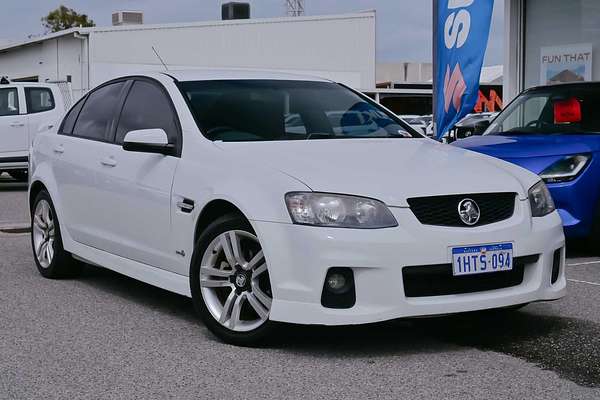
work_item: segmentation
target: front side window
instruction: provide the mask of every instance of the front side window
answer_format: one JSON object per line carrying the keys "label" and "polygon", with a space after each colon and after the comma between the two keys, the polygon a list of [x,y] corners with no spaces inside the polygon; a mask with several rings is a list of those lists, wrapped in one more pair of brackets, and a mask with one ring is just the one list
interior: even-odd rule
{"label": "front side window", "polygon": [[28,113],[36,113],[48,111],[53,110],[55,106],[54,98],[51,90],[47,88],[25,88],[25,93],[28,111]]}
{"label": "front side window", "polygon": [[597,85],[564,85],[544,88],[526,92],[519,97],[505,110],[497,117],[485,134],[489,135],[542,134],[559,134],[566,133],[589,134],[600,133],[600,113],[596,111],[596,106],[600,101],[600,92]]}
{"label": "front side window", "polygon": [[123,108],[118,124],[116,136],[116,144],[122,144],[125,136],[130,131],[146,129],[163,129],[167,134],[169,139],[169,143],[176,144],[178,137],[178,130],[175,116],[170,101],[162,90],[154,84],[144,81],[136,81],[128,95]]}
{"label": "front side window", "polygon": [[183,82],[179,84],[202,133],[209,139],[215,141],[271,141],[290,140],[399,137],[403,138],[422,137],[395,116],[343,86],[334,83],[324,82],[272,80],[224,80],[222,81],[205,81]]}
{"label": "front side window", "polygon": [[6,116],[17,115],[19,114],[18,95],[16,88],[9,88],[5,89],[0,89],[0,116]]}
{"label": "front side window", "polygon": [[125,84],[124,82],[117,82],[102,87],[94,92],[90,93],[79,115],[73,131],[73,136],[102,141],[111,141],[111,138],[115,116],[121,97],[122,90]]}

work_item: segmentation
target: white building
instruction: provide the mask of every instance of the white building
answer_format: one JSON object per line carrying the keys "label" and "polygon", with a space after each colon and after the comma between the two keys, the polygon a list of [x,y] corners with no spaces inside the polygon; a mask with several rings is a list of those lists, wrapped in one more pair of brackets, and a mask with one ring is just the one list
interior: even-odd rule
{"label": "white building", "polygon": [[600,0],[505,0],[505,74],[504,101],[510,100],[525,88],[557,81],[556,77],[578,80],[600,80]]}
{"label": "white building", "polygon": [[18,43],[0,45],[0,76],[7,76],[14,80],[44,81],[65,80],[71,81],[75,99],[96,85],[117,76],[142,71],[164,69],[153,47],[170,69],[193,68],[226,68],[269,69],[315,75],[337,80],[355,88],[370,89],[375,87],[376,52],[375,48],[376,14],[372,11],[353,14],[307,17],[237,20],[155,25],[135,25],[71,29]]}

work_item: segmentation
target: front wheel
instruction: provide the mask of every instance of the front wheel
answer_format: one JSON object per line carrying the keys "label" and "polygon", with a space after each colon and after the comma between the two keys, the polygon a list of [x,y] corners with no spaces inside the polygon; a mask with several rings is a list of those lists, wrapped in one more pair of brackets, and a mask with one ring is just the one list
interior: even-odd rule
{"label": "front wheel", "polygon": [[242,346],[249,346],[261,344],[270,335],[275,325],[269,318],[272,301],[272,293],[268,268],[259,240],[247,220],[238,215],[228,215],[213,222],[200,237],[195,247],[190,276],[190,282],[193,301],[196,309],[210,331],[226,342]]}
{"label": "front wheel", "polygon": [[32,217],[31,230],[31,239],[34,259],[37,267],[41,275],[47,278],[53,279],[71,277],[78,274],[81,269],[81,263],[72,258],[71,254],[65,251],[63,247],[61,232],[57,215],[49,195],[44,189],[36,197],[32,204],[31,213]]}

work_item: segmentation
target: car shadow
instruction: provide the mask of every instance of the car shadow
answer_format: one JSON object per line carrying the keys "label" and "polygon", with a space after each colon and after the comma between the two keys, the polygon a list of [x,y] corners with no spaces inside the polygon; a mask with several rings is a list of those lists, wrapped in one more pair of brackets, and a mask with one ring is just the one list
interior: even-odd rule
{"label": "car shadow", "polygon": [[589,243],[584,240],[580,239],[568,239],[566,244],[567,250],[567,258],[581,258],[596,257],[600,256],[600,249],[591,247]]}
{"label": "car shadow", "polygon": [[[398,320],[374,324],[333,327],[280,324],[264,349],[322,358],[337,357],[367,359],[380,356],[425,354],[456,350],[462,347],[497,352],[520,358],[539,365],[583,386],[596,387],[600,386],[600,364],[595,361],[600,358],[600,325],[572,318],[539,314],[539,307],[517,311],[497,310],[459,314],[451,316]],[[96,290],[100,290],[122,299],[142,305],[153,311],[181,319],[190,324],[190,329],[198,328],[198,335],[217,346],[223,344],[208,331],[196,314],[191,299],[155,287],[100,267],[86,266],[78,280]],[[589,349],[583,353],[580,348],[582,335],[590,340]]]}
{"label": "car shadow", "polygon": [[104,268],[90,265],[85,265],[81,274],[75,279],[80,282],[124,300],[134,302],[145,306],[152,310],[180,318],[184,320],[195,324],[199,322],[194,309],[191,299],[156,287]]}
{"label": "car shadow", "polygon": [[567,317],[548,315],[543,314],[543,304],[538,307],[525,308],[519,311],[499,311],[471,313],[436,319],[419,321],[418,326],[422,333],[447,343],[507,354],[538,365],[580,385],[590,387],[600,387],[600,365],[597,361],[600,357],[600,325],[590,321]]}
{"label": "car shadow", "polygon": [[14,180],[6,174],[0,174],[0,192],[10,192],[23,191],[27,191],[28,187],[28,182],[18,182]]}
{"label": "car shadow", "polygon": [[[334,355],[359,356],[376,353],[421,352],[437,351],[452,345],[475,347],[484,347],[489,343],[496,343],[535,340],[565,327],[561,318],[536,316],[525,312],[490,312],[460,314],[456,316],[398,320],[374,324],[334,327],[281,324],[269,347],[326,356]],[[78,281],[122,299],[144,305],[150,309],[183,319],[194,324],[202,324],[195,312],[191,299],[155,287],[101,267],[86,265]]]}

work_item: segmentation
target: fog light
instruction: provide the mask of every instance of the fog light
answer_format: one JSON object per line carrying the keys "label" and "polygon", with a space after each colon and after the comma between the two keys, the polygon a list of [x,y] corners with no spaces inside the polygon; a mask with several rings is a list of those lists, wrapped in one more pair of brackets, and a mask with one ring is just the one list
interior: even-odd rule
{"label": "fog light", "polygon": [[551,284],[555,284],[558,281],[561,264],[562,258],[562,249],[559,249],[554,252],[551,279]]}
{"label": "fog light", "polygon": [[330,308],[345,309],[352,308],[356,301],[354,274],[352,268],[336,267],[328,269],[323,285],[323,289],[321,299],[321,304],[325,307]]}
{"label": "fog light", "polygon": [[328,290],[334,293],[342,293],[348,289],[347,284],[346,278],[342,274],[338,273],[330,274],[327,280],[327,286]]}

